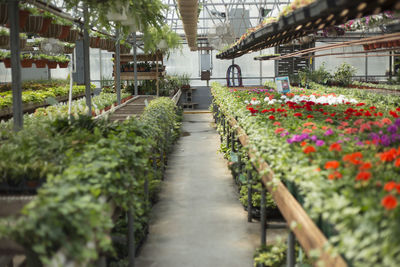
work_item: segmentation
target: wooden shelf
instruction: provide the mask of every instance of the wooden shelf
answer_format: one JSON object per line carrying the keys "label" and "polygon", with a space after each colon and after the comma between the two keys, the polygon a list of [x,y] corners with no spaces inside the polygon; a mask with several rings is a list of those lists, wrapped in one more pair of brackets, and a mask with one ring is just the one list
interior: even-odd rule
{"label": "wooden shelf", "polygon": [[[157,72],[138,72],[137,74],[138,80],[156,80],[156,79],[164,76],[165,74],[165,72],[159,72],[157,77]],[[134,72],[121,72],[121,80],[134,80]]]}
{"label": "wooden shelf", "polygon": [[[137,57],[137,61],[162,61],[163,59],[163,55],[161,54],[149,55],[151,54],[138,54]],[[134,60],[134,56],[131,54],[121,54],[120,57],[121,64],[122,63],[132,62]]]}
{"label": "wooden shelf", "polygon": [[391,10],[400,9],[400,4],[395,0],[378,1],[374,0],[355,0],[351,1],[341,0],[319,0],[307,6],[298,9],[286,16],[281,17],[277,22],[268,24],[251,33],[244,39],[240,43],[217,55],[217,59],[232,59],[243,55],[252,52],[290,42],[292,40],[309,34],[322,29],[331,25],[336,25],[344,23],[349,20],[364,16],[378,13],[387,10]]}

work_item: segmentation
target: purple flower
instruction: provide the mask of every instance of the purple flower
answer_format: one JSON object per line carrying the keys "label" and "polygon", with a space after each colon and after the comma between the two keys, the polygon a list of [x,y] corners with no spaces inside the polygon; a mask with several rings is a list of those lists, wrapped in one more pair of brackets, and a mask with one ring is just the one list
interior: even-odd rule
{"label": "purple flower", "polygon": [[328,129],[324,134],[324,136],[328,136],[333,134],[333,130],[332,129]]}
{"label": "purple flower", "polygon": [[400,118],[397,118],[394,123],[396,126],[400,127]]}
{"label": "purple flower", "polygon": [[300,136],[302,140],[300,141],[302,141],[309,138],[309,134],[308,133],[304,133],[300,135]]}
{"label": "purple flower", "polygon": [[343,140],[339,140],[335,143],[343,143]]}
{"label": "purple flower", "polygon": [[388,132],[392,133],[392,134],[397,132],[398,129],[397,126],[392,124],[393,125],[390,125],[387,129]]}
{"label": "purple flower", "polygon": [[326,143],[322,140],[317,140],[316,142],[316,146],[322,146]]}
{"label": "purple flower", "polygon": [[286,136],[290,134],[289,132],[283,132],[285,133],[281,133],[280,136],[282,137]]}
{"label": "purple flower", "polygon": [[351,140],[349,139],[351,138],[346,137],[345,139],[344,137],[344,141],[346,141],[346,142]]}
{"label": "purple flower", "polygon": [[370,133],[369,136],[371,139],[376,140],[374,139],[379,139],[379,135],[378,134],[373,132],[374,133]]}
{"label": "purple flower", "polygon": [[356,145],[361,146],[365,145],[363,143],[363,142],[360,141],[356,143]]}
{"label": "purple flower", "polygon": [[344,136],[344,134],[343,133],[339,133],[339,136]]}
{"label": "purple flower", "polygon": [[359,137],[355,136],[354,139],[355,140],[359,140]]}
{"label": "purple flower", "polygon": [[392,141],[400,140],[400,134],[395,133],[391,135]]}
{"label": "purple flower", "polygon": [[319,139],[318,138],[316,135],[314,135],[310,137],[311,140],[315,142]]}
{"label": "purple flower", "polygon": [[288,138],[286,141],[288,142],[286,143],[292,144],[293,142],[292,138]]}
{"label": "purple flower", "polygon": [[383,146],[389,146],[391,143],[391,141],[388,135],[382,135],[381,137],[381,141]]}

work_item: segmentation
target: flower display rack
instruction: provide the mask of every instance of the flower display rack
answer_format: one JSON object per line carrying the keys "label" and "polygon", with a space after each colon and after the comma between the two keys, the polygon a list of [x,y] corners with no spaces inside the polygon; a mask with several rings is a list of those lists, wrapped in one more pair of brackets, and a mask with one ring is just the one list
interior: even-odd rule
{"label": "flower display rack", "polygon": [[339,0],[319,0],[307,6],[300,8],[285,16],[283,16],[276,22],[268,24],[250,34],[240,43],[217,55],[217,59],[232,59],[254,51],[276,46],[306,35],[315,31],[320,30],[328,26],[340,24],[352,19],[372,14],[376,14],[385,10],[396,10],[400,9],[400,4],[395,0],[376,1],[370,0],[366,1],[358,0],[351,1]]}
{"label": "flower display rack", "polygon": [[[245,131],[239,125],[236,119],[226,114],[219,106],[213,103],[214,118],[218,126],[222,124],[227,133],[227,146],[234,150],[235,142],[240,143],[242,147],[248,148],[248,155],[251,160],[254,160],[253,166],[262,176],[261,180],[263,187],[269,191],[291,230],[305,251],[309,256],[312,251],[320,250],[319,261],[324,263],[324,266],[348,266],[345,260],[339,255],[331,255],[324,251],[324,246],[328,241],[320,229],[308,215],[301,205],[301,200],[296,198],[296,192],[295,188],[291,188],[290,184],[286,186],[280,181],[274,181],[274,173],[265,161],[256,156],[258,152],[249,147],[250,140]],[[266,243],[266,216],[265,211],[261,211],[261,226],[262,230],[261,243]],[[299,225],[299,227],[292,227],[292,225]]]}

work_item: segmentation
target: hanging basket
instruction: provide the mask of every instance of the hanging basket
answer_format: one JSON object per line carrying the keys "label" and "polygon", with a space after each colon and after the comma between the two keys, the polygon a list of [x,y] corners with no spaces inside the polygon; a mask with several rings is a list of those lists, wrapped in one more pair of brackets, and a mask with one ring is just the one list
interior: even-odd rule
{"label": "hanging basket", "polygon": [[62,25],[56,24],[51,23],[49,27],[47,32],[41,35],[44,37],[49,38],[58,38],[60,35],[62,31]]}
{"label": "hanging basket", "polygon": [[47,32],[52,21],[52,19],[51,18],[47,18],[43,17],[42,26],[42,27],[39,31],[38,33],[41,34],[41,35],[46,33]]}
{"label": "hanging basket", "polygon": [[100,41],[100,37],[90,37],[90,47],[93,48],[100,48],[99,45]]}
{"label": "hanging basket", "polygon": [[75,43],[79,38],[79,30],[74,29],[70,29],[70,30],[67,37],[62,39],[62,41],[71,43]]}
{"label": "hanging basket", "polygon": [[[20,30],[24,30],[23,29],[27,21],[30,14],[31,13],[27,10],[21,10],[20,8],[19,13],[19,22]],[[9,28],[10,26],[8,22],[5,26]]]}
{"label": "hanging basket", "polygon": [[11,68],[11,59],[9,58],[5,58],[3,61],[4,64],[6,68]]}
{"label": "hanging basket", "polygon": [[123,54],[129,54],[131,49],[130,48],[123,45],[120,45],[120,53]]}
{"label": "hanging basket", "polygon": [[124,21],[128,19],[126,12],[127,8],[126,7],[121,5],[121,2],[115,0],[113,8],[110,9],[106,15],[107,19],[110,21]]}
{"label": "hanging basket", "polygon": [[107,50],[107,40],[103,38],[100,38],[99,43],[99,48],[103,50]]}
{"label": "hanging basket", "polygon": [[74,48],[68,47],[64,47],[63,51],[65,55],[66,54],[72,54],[74,50]]}
{"label": "hanging basket", "polygon": [[22,31],[26,33],[31,34],[39,33],[43,27],[43,18],[42,16],[38,16],[30,15],[28,18],[26,23],[25,26]]}
{"label": "hanging basket", "polygon": [[60,35],[59,34],[58,39],[62,40],[63,39],[67,38],[69,34],[71,27],[71,26],[66,25],[62,25],[62,29]]}
{"label": "hanging basket", "polygon": [[7,23],[8,21],[8,8],[7,4],[2,3],[1,5],[0,3],[0,24],[3,25]]}
{"label": "hanging basket", "polygon": [[21,67],[24,68],[31,68],[34,61],[33,59],[24,59],[22,60],[21,61]]}
{"label": "hanging basket", "polygon": [[106,50],[110,52],[115,52],[115,44],[113,40],[107,39],[106,40]]}
{"label": "hanging basket", "polygon": [[46,63],[49,69],[56,69],[58,64],[57,62],[53,61],[47,61]]}
{"label": "hanging basket", "polygon": [[1,36],[0,37],[0,48],[4,48],[7,49],[9,47],[10,37],[5,35]]}
{"label": "hanging basket", "polygon": [[36,68],[45,68],[46,66],[46,60],[40,59],[36,60],[34,62],[36,66]]}
{"label": "hanging basket", "polygon": [[58,62],[59,67],[62,68],[67,68],[69,63],[70,62]]}

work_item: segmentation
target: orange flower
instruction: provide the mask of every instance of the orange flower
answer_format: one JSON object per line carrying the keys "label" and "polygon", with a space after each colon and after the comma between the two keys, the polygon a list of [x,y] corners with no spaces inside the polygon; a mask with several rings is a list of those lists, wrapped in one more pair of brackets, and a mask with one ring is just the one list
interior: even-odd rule
{"label": "orange flower", "polygon": [[275,126],[280,126],[281,124],[281,123],[277,121],[272,124]]}
{"label": "orange flower", "polygon": [[334,171],[334,172],[328,175],[328,178],[329,180],[340,179],[342,178],[342,174],[340,172],[336,171]]}
{"label": "orange flower", "polygon": [[312,122],[307,122],[303,124],[304,127],[309,126],[311,126],[316,125]]}
{"label": "orange flower", "polygon": [[395,189],[397,184],[393,181],[389,181],[391,182],[387,182],[384,187],[384,190],[388,192],[393,191],[391,190]]}
{"label": "orange flower", "polygon": [[358,181],[360,180],[367,181],[371,178],[371,174],[370,172],[366,172],[362,171],[358,173],[356,177],[356,180]]}
{"label": "orange flower", "polygon": [[307,147],[303,149],[303,151],[304,153],[309,154],[317,151],[316,150],[313,146],[307,146]]}
{"label": "orange flower", "polygon": [[392,121],[391,120],[387,118],[383,118],[381,121],[382,123],[390,125],[391,123],[392,125]]}
{"label": "orange flower", "polygon": [[322,171],[321,170],[319,167],[314,170],[314,171],[318,172]]}
{"label": "orange flower", "polygon": [[275,130],[275,134],[278,134],[286,130],[283,128],[278,128]]}
{"label": "orange flower", "polygon": [[371,168],[372,166],[373,165],[369,162],[365,162],[367,163],[363,163],[359,168],[361,170],[367,170]]}
{"label": "orange flower", "polygon": [[325,168],[326,169],[337,169],[340,165],[341,164],[337,161],[328,161],[327,163],[326,161]]}
{"label": "orange flower", "polygon": [[307,128],[303,129],[302,133],[312,133],[312,130]]}
{"label": "orange flower", "polygon": [[381,201],[381,205],[385,207],[386,210],[390,210],[395,208],[397,205],[397,199],[395,197],[391,195],[388,195],[384,197]]}
{"label": "orange flower", "polygon": [[361,164],[362,162],[361,160],[363,156],[362,153],[358,152],[356,152],[354,153],[345,155],[343,158],[344,161],[346,161],[350,162],[355,165]]}
{"label": "orange flower", "polygon": [[389,162],[394,160],[396,157],[397,153],[396,149],[393,148],[388,151],[381,153],[380,152],[380,157],[381,161],[385,162]]}
{"label": "orange flower", "polygon": [[341,151],[342,149],[341,145],[338,143],[333,143],[332,145],[331,143],[329,150],[332,151]]}

